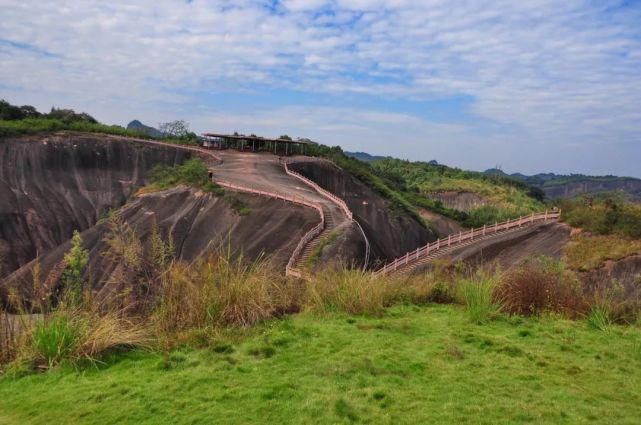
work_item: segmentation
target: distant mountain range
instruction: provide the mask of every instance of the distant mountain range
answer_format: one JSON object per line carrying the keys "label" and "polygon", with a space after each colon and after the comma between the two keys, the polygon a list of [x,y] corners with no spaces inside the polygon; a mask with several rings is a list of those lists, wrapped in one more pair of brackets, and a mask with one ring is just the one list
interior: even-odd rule
{"label": "distant mountain range", "polygon": [[554,199],[572,197],[583,194],[595,194],[605,192],[620,191],[628,195],[633,201],[641,201],[641,179],[629,177],[622,177],[610,175],[602,176],[592,176],[580,174],[574,174],[566,175],[551,173],[541,173],[529,176],[520,173],[506,174],[502,170],[492,169],[488,169],[484,173],[499,175],[508,177],[525,182],[528,185],[541,188],[545,193],[548,198]]}
{"label": "distant mountain range", "polygon": [[[377,160],[392,159],[392,157],[387,156],[383,156],[371,155],[365,152],[349,152],[345,151],[344,154],[347,156],[351,157],[367,162],[375,161]],[[428,162],[428,164],[433,165],[438,165],[438,162],[434,160]]]}
{"label": "distant mountain range", "polygon": [[[641,202],[641,179],[630,177],[622,177],[610,175],[602,176],[592,176],[580,174],[573,174],[567,175],[551,173],[541,173],[529,176],[521,173],[508,174],[499,169],[492,168],[485,171],[486,174],[492,174],[514,179],[543,190],[548,199],[569,198],[584,194],[595,194],[607,192],[620,192],[633,201]],[[367,162],[388,159],[391,157],[371,155],[365,152],[345,152],[346,155]],[[430,161],[429,164],[438,165],[437,161]]]}
{"label": "distant mountain range", "polygon": [[138,120],[133,120],[127,125],[127,129],[141,132],[151,137],[162,137],[164,134],[157,129],[153,127],[145,125]]}

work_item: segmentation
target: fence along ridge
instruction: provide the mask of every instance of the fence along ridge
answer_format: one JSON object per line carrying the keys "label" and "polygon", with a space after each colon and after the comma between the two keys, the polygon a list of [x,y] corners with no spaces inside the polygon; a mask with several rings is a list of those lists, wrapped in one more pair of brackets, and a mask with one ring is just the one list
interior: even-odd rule
{"label": "fence along ridge", "polygon": [[[363,267],[364,270],[368,265],[370,253],[370,243],[362,227],[358,221],[353,218],[353,214],[344,200],[330,192],[306,177],[296,172],[289,169],[288,164],[289,163],[294,161],[287,159],[281,159],[281,161],[287,174],[296,178],[302,181],[313,188],[319,193],[338,205],[350,221],[355,223],[363,236],[365,243],[365,257]],[[329,161],[333,165],[340,169],[337,165],[330,161]]]}
{"label": "fence along ridge", "polygon": [[485,226],[470,230],[438,239],[435,241],[424,246],[408,252],[404,255],[395,259],[391,262],[385,264],[374,273],[377,274],[383,274],[397,270],[399,266],[405,265],[427,256],[449,247],[460,245],[466,240],[473,241],[475,235],[482,237],[488,236],[513,229],[522,227],[524,225],[531,224],[537,221],[557,220],[560,216],[561,212],[560,210],[550,212],[546,210],[545,212],[535,213],[524,217],[522,216],[517,219],[509,219],[503,222],[489,226]]}
{"label": "fence along ridge", "polygon": [[233,183],[217,179],[216,183],[223,187],[274,198],[301,205],[313,208],[318,212],[321,221],[315,226],[303,235],[292,253],[286,266],[286,275],[301,278],[303,277],[302,272],[295,267],[300,255],[306,244],[321,233],[325,226],[325,217],[322,208],[320,204],[308,201],[300,197],[294,196],[286,196],[273,192],[260,190],[245,186],[238,185]]}

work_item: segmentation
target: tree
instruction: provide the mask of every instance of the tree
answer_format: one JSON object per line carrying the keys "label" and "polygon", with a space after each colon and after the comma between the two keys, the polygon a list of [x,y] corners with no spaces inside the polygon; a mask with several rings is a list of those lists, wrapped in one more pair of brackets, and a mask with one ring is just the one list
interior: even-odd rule
{"label": "tree", "polygon": [[279,138],[279,139],[284,140],[292,140],[292,138],[288,135],[281,135]]}
{"label": "tree", "polygon": [[0,120],[19,120],[25,118],[20,108],[16,106],[12,105],[8,102],[4,100],[0,100]]}
{"label": "tree", "polygon": [[184,137],[189,135],[189,125],[186,121],[182,120],[177,120],[168,122],[164,123],[159,123],[159,129],[165,136],[179,138]]}
{"label": "tree", "polygon": [[86,113],[77,113],[71,109],[59,109],[52,107],[50,112],[44,116],[47,118],[57,119],[66,123],[70,123],[80,121],[96,124],[98,121],[90,115]]}

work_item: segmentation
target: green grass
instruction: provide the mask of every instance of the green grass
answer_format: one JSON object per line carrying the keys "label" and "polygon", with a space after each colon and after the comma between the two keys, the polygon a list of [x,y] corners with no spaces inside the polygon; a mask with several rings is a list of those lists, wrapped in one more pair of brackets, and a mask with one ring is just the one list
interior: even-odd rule
{"label": "green grass", "polygon": [[141,189],[139,193],[146,193],[170,188],[180,184],[196,187],[219,196],[224,195],[224,190],[209,178],[207,165],[200,158],[192,158],[177,166],[158,165],[149,171],[149,177],[151,184]]}
{"label": "green grass", "polygon": [[494,298],[494,290],[498,283],[498,278],[494,276],[484,274],[480,272],[476,275],[462,281],[460,287],[462,298],[467,308],[469,316],[472,322],[479,324],[485,323],[499,314],[501,307]]}
{"label": "green grass", "polygon": [[42,321],[37,324],[34,330],[33,337],[33,346],[39,356],[50,366],[56,364],[69,357],[79,344],[80,336],[80,331],[77,323],[73,322],[67,315],[54,316],[50,321]]}
{"label": "green grass", "polygon": [[100,424],[217,423],[233,424],[260,423],[374,423],[378,424],[457,423],[497,424],[502,423],[599,423],[636,424],[641,416],[641,350],[641,329],[615,326],[607,333],[595,330],[585,323],[546,318],[499,319],[482,326],[472,324],[464,310],[457,306],[436,305],[424,307],[398,306],[390,309],[380,318],[335,314],[323,315],[303,314],[244,331],[245,336],[226,337],[206,349],[181,348],[166,356],[142,351],[112,357],[99,369],[59,369],[43,374],[18,378],[0,377],[0,422],[10,424],[49,424],[54,417],[60,423]]}

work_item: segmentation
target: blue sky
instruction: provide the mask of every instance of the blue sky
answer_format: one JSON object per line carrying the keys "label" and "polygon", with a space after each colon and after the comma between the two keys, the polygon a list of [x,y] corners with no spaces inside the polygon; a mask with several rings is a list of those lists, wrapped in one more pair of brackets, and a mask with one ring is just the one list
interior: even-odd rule
{"label": "blue sky", "polygon": [[417,160],[432,160],[478,171],[499,164],[507,171],[641,175],[641,1],[530,0],[502,1],[389,0],[175,1],[170,0],[46,2],[0,0],[0,97],[19,104],[32,104],[45,111],[53,105],[87,111],[104,122],[123,125],[135,118],[151,125],[178,118],[187,120],[195,131],[235,131],[276,136],[283,134],[311,138],[330,145]]}

